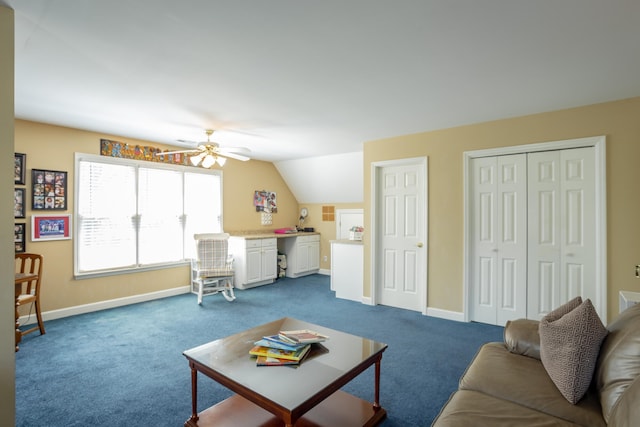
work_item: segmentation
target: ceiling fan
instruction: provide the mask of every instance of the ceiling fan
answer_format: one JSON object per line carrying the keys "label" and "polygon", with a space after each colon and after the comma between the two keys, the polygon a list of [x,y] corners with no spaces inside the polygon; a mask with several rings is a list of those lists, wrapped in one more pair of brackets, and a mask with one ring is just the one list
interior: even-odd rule
{"label": "ceiling fan", "polygon": [[[207,128],[205,132],[207,136],[207,141],[200,143],[196,148],[158,153],[155,155],[160,156],[182,153],[187,154],[191,163],[195,166],[200,165],[205,168],[210,168],[216,163],[223,167],[228,157],[242,161],[247,161],[251,158],[245,155],[251,151],[243,147],[222,147],[216,142],[209,141],[214,131]],[[179,140],[179,142],[188,143],[192,141]]]}

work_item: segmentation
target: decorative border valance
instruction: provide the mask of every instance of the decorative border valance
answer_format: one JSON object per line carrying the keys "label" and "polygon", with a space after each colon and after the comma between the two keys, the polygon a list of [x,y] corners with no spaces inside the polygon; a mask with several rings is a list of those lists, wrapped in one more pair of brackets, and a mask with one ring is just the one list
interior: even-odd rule
{"label": "decorative border valance", "polygon": [[148,146],[132,145],[125,143],[104,139],[100,139],[100,155],[113,157],[164,163],[188,166],[192,166],[188,161],[188,157],[183,153],[177,153],[161,156],[155,155],[164,151],[156,147]]}

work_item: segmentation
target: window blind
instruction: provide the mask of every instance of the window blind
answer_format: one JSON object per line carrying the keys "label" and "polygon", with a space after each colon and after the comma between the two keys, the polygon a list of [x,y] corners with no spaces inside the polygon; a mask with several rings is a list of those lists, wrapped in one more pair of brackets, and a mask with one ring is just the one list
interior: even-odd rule
{"label": "window blind", "polygon": [[192,257],[195,253],[193,235],[197,233],[221,232],[222,228],[221,218],[222,208],[221,172],[194,168],[88,155],[76,155],[76,215],[75,274],[79,276],[139,269],[178,263]]}

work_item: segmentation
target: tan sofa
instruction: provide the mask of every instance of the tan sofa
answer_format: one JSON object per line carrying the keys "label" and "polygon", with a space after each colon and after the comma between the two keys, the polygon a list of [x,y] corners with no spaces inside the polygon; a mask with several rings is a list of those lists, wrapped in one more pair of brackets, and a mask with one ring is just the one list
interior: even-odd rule
{"label": "tan sofa", "polygon": [[481,348],[459,381],[459,390],[454,393],[433,422],[434,427],[499,426],[586,426],[593,427],[604,426],[627,427],[640,426],[640,303],[626,310],[607,327],[608,333],[601,345],[591,385],[585,396],[575,404],[571,404],[559,391],[548,375],[540,359],[540,341],[538,331],[538,322],[525,319],[509,322],[505,328],[504,343],[488,343]]}

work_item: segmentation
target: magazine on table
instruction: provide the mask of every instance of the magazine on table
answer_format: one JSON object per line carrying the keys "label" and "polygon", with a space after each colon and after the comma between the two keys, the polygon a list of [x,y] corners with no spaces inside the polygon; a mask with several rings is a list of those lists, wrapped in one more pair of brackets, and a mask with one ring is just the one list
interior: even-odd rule
{"label": "magazine on table", "polygon": [[329,337],[325,335],[319,333],[315,331],[304,329],[306,330],[299,330],[279,331],[279,338],[284,341],[288,341],[292,343],[306,343],[306,344],[323,342],[329,339]]}
{"label": "magazine on table", "polygon": [[299,361],[303,358],[310,349],[310,345],[306,345],[297,350],[286,350],[268,347],[258,346],[254,346],[249,352],[250,355],[271,357],[281,359],[286,359],[290,360]]}
{"label": "magazine on table", "polygon": [[273,335],[271,336],[265,336],[261,339],[255,342],[254,345],[259,346],[277,348],[285,350],[298,350],[306,344],[304,343],[296,343],[286,340],[280,339],[279,335]]}

